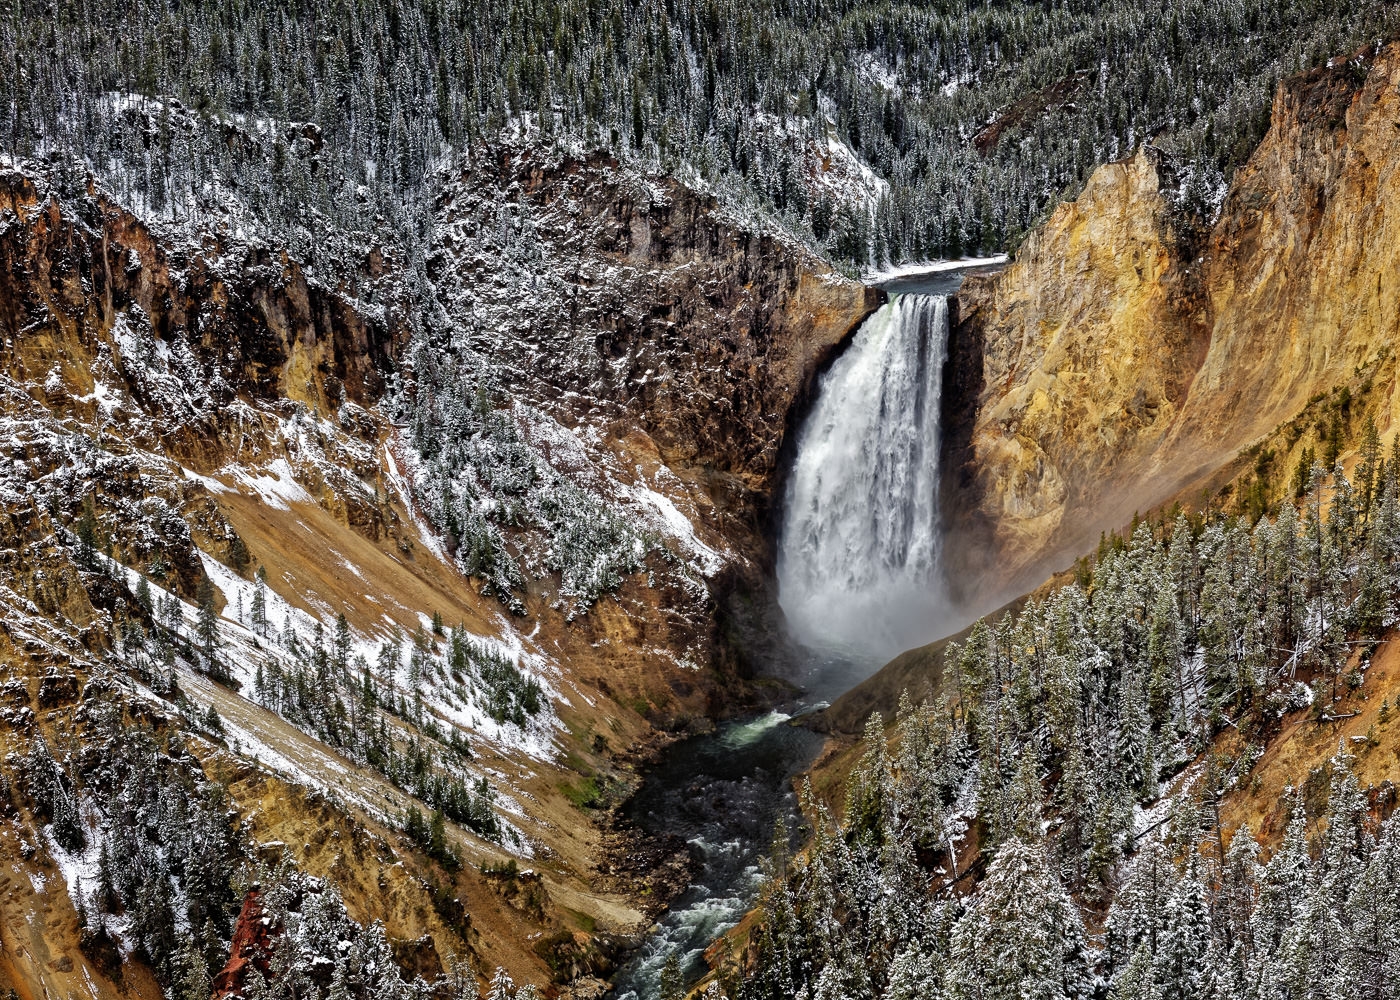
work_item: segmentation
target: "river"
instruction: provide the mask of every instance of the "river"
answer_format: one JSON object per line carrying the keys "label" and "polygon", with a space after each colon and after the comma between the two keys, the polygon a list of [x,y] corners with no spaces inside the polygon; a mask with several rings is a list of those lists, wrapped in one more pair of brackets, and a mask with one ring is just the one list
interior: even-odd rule
{"label": "river", "polygon": [[825,705],[825,700],[879,668],[880,660],[856,661],[841,653],[810,653],[808,675],[798,679],[806,691],[798,701],[762,716],[723,724],[714,733],[688,738],[669,747],[624,809],[628,820],[655,835],[675,834],[684,837],[698,865],[698,874],[614,980],[616,1000],[656,1000],[663,967],[672,952],[678,957],[686,983],[693,983],[708,970],[703,953],[718,937],[736,925],[753,905],[763,878],[761,864],[773,844],[778,818],[782,818],[796,847],[802,822],[792,780],[811,764],[822,745],[824,737],[792,722],[793,717]]}

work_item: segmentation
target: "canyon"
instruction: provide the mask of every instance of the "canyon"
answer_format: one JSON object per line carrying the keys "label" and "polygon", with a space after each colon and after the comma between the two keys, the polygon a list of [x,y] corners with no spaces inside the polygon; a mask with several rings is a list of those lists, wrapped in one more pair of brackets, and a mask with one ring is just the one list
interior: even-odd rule
{"label": "canyon", "polygon": [[[1097,170],[1077,200],[1060,206],[1000,274],[969,277],[955,297],[944,411],[945,552],[968,613],[1003,621],[1080,579],[1108,533],[1126,539],[1139,515],[1170,520],[1180,511],[1256,517],[1301,495],[1309,464],[1333,457],[1349,472],[1357,469],[1369,425],[1386,441],[1397,431],[1397,304],[1392,296],[1396,144],[1400,135],[1400,49],[1394,42],[1364,49],[1278,86],[1267,136],[1222,195],[1216,216],[1205,225],[1175,210],[1182,179],[1168,154],[1151,148]],[[1340,744],[1380,749],[1357,763],[1367,783],[1385,800],[1393,738],[1383,728],[1393,694],[1391,643],[1382,641],[1364,683],[1326,728],[1299,711],[1264,743],[1255,780],[1222,796],[1219,807],[1228,827],[1244,823],[1276,845],[1288,823],[1287,790],[1316,782]],[[950,697],[948,650],[971,635],[966,629],[900,655],[812,718],[812,726],[831,735],[810,776],[825,800],[839,802],[865,748],[856,738],[874,712],[892,721],[903,699]],[[1227,730],[1211,752],[1227,756],[1248,742]]]}
{"label": "canyon", "polygon": [[[712,725],[707,720],[773,698],[747,639],[772,616],[765,537],[785,423],[817,371],[880,295],[843,277],[781,234],[759,233],[724,217],[713,201],[665,179],[646,179],[604,159],[541,161],[515,150],[443,186],[441,239],[427,257],[446,322],[513,400],[521,438],[553,471],[629,510],[656,540],[644,569],[584,610],[534,575],[511,611],[466,575],[424,519],[408,476],[416,458],[405,429],[386,408],[412,334],[398,264],[385,249],[369,247],[354,275],[330,286],[276,250],[229,234],[192,242],[177,231],[151,229],[96,189],[61,193],[38,173],[9,169],[2,179],[4,421],[7,429],[4,649],[9,753],[46,737],[74,758],[92,705],[114,701],[120,711],[188,741],[203,773],[225,784],[253,843],[285,845],[302,871],[330,878],[354,919],[381,920],[422,969],[444,968],[455,954],[484,975],[501,965],[521,982],[577,981],[585,996],[623,942],[683,884],[689,862],[684,845],[640,843],[605,817],[636,783],[638,769],[671,734]],[[139,676],[133,689],[117,654],[155,626],[133,596],[138,582],[184,603],[187,622],[211,581],[221,615],[219,644],[272,670],[280,643],[277,633],[249,624],[253,601],[263,601],[274,626],[332,632],[339,614],[366,657],[397,636],[443,635],[442,620],[507,656],[547,688],[550,705],[539,716],[499,726],[474,709],[454,715],[455,695],[430,697],[427,727],[400,718],[393,739],[412,743],[474,715],[470,772],[488,776],[514,830],[511,849],[453,827],[451,840],[470,862],[461,873],[443,872],[398,830],[403,789],[256,702],[260,681],[235,664],[236,677],[209,677],[183,652],[163,698]],[[154,996],[154,983],[99,963],[80,943],[67,884],[43,850],[7,875],[4,976],[23,997],[82,982]],[[86,565],[63,543],[85,519],[101,553]],[[535,869],[520,878],[480,873],[520,856]],[[221,718],[220,730],[190,724],[205,709]],[[517,259],[506,244],[529,232],[530,251]],[[502,222],[497,199],[514,205],[518,219]]]}
{"label": "canyon", "polygon": [[[632,169],[603,154],[576,156],[507,145],[444,172],[436,189],[434,237],[421,259],[424,288],[388,246],[370,246],[334,280],[238,232],[193,235],[143,222],[96,187],[64,188],[31,164],[0,173],[0,415],[7,440],[3,489],[3,753],[19,756],[42,737],[72,763],[98,705],[113,704],[226,786],[241,830],[273,862],[285,851],[302,871],[336,884],[354,920],[381,921],[400,958],[428,976],[463,958],[484,979],[497,967],[576,997],[601,995],[620,958],[690,880],[694,864],[685,842],[642,834],[617,812],[668,743],[790,700],[803,655],[787,642],[777,599],[777,536],[798,434],[820,382],[887,294],[841,274],[795,238],[673,178]],[[1278,86],[1269,132],[1206,221],[1181,208],[1182,167],[1152,145],[1094,172],[1083,192],[1028,236],[1004,270],[970,277],[947,303],[938,507],[952,618],[966,620],[1035,589],[1133,516],[1177,503],[1239,510],[1248,495],[1281,498],[1303,453],[1337,439],[1348,463],[1365,418],[1387,436],[1400,427],[1394,350],[1400,318],[1394,275],[1400,154],[1400,46],[1370,47]],[[417,709],[391,715],[396,746],[468,734],[463,774],[489,783],[508,834],[494,840],[455,821],[446,837],[467,863],[452,871],[405,833],[413,792],[255,699],[252,671],[215,677],[182,652],[168,691],[121,665],[133,621],[157,628],[135,595],[142,582],[175,600],[190,624],[210,593],[224,650],[271,668],[282,640],[251,620],[252,601],[269,600],[287,630],[346,627],[370,677],[377,648],[409,636],[430,666]],[[426,512],[427,461],[401,401],[432,386],[409,358],[452,359],[497,394],[480,405],[501,415],[531,476],[556,476],[637,527],[645,552],[616,587],[589,601],[566,591],[529,525],[502,523],[527,572],[507,595],[471,573]],[[77,921],[82,865],[48,843],[37,812],[7,784],[4,835],[17,845],[0,904],[0,982],[24,998],[69,990],[156,997],[161,989],[140,962],[105,963]],[[851,734],[873,709],[891,716],[901,694],[937,691],[942,647],[910,652],[820,715],[819,726]],[[477,687],[449,677],[450,627],[539,686],[547,706],[527,716],[492,718]],[[410,691],[397,666],[372,681]],[[78,558],[84,530],[100,551]]]}

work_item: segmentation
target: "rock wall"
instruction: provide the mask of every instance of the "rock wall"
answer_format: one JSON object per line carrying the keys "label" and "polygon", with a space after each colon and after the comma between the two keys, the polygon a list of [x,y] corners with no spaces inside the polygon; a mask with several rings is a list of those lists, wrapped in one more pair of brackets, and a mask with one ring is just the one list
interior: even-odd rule
{"label": "rock wall", "polygon": [[603,156],[571,160],[518,149],[475,162],[444,183],[427,268],[437,305],[434,336],[446,347],[474,352],[498,385],[614,454],[622,468],[664,469],[671,486],[663,490],[695,527],[698,537],[724,555],[724,567],[706,581],[715,606],[707,611],[706,654],[724,676],[780,671],[787,652],[772,586],[774,524],[790,440],[817,376],[856,326],[883,301],[882,293],[840,276],[791,236],[735,214],[711,197],[666,177],[642,176]]}
{"label": "rock wall", "polygon": [[1400,425],[1389,357],[1400,331],[1394,264],[1400,233],[1400,180],[1395,168],[1400,150],[1400,47],[1392,42],[1282,83],[1273,105],[1271,130],[1231,185],[1217,219],[1205,230],[1189,227],[1170,199],[1170,164],[1152,149],[1097,170],[1077,202],[1062,205],[999,275],[969,279],[961,294],[954,343],[974,345],[951,379],[975,390],[975,402],[950,415],[948,506],[953,513],[953,564],[971,569],[966,597],[979,608],[1032,586],[1138,511],[1192,491],[1216,470],[1301,410],[1311,397],[1371,370],[1384,394],[1382,428]]}
{"label": "rock wall", "polygon": [[438,208],[438,238],[427,264],[443,314],[455,332],[495,367],[510,390],[568,419],[603,413],[619,421],[618,432],[640,431],[650,438],[671,470],[703,487],[717,506],[703,513],[749,557],[764,559],[763,523],[781,469],[780,455],[794,407],[804,398],[816,373],[840,343],[883,299],[878,291],[842,278],[793,238],[737,218],[714,200],[670,178],[642,177],[606,158],[558,159],[516,149],[474,164],[447,183]]}
{"label": "rock wall", "polygon": [[[369,314],[355,307],[355,288],[328,289],[307,279],[300,266],[284,255],[259,246],[206,238],[201,247],[163,237],[96,191],[67,203],[20,172],[0,171],[0,217],[8,221],[0,235],[5,267],[0,282],[0,322],[10,335],[3,358],[7,373],[18,382],[43,381],[52,362],[77,387],[93,383],[82,357],[107,336],[120,313],[139,306],[154,337],[168,344],[184,339],[200,357],[212,381],[221,382],[229,396],[242,392],[258,398],[284,397],[328,410],[347,398],[364,405],[381,394],[387,363],[405,332],[392,313]],[[188,435],[192,458],[218,436],[196,427]]]}

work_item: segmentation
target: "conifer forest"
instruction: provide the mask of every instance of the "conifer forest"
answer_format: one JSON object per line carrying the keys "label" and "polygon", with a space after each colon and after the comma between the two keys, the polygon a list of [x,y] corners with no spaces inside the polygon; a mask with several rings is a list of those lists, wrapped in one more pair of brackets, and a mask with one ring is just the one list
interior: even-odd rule
{"label": "conifer forest", "polygon": [[[0,26],[0,59],[9,68],[0,84],[0,144],[13,156],[55,158],[59,175],[78,185],[87,172],[153,216],[208,222],[234,210],[302,258],[333,272],[340,244],[329,235],[389,236],[403,254],[422,246],[435,175],[463,153],[518,140],[597,150],[709,185],[776,218],[839,260],[860,264],[953,257],[1012,246],[1061,199],[1073,196],[1097,164],[1124,157],[1144,142],[1159,143],[1180,159],[1186,208],[1207,207],[1262,136],[1277,81],[1386,34],[1395,19],[1394,4],[1381,0],[1325,5],[1306,0],[1170,0],[888,3],[550,2],[223,3],[21,3]],[[801,183],[806,163],[831,136],[848,146],[879,180],[872,212]]]}

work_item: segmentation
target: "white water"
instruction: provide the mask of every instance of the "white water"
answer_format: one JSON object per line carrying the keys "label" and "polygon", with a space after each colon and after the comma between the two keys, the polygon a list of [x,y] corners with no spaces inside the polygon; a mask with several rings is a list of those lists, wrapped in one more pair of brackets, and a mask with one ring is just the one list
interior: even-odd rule
{"label": "white water", "polygon": [[790,477],[778,557],[779,600],[796,635],[805,642],[886,656],[937,637],[946,621],[938,508],[941,379],[947,351],[947,301],[945,296],[898,295],[868,319],[820,383],[816,403],[798,437],[796,460]]}

